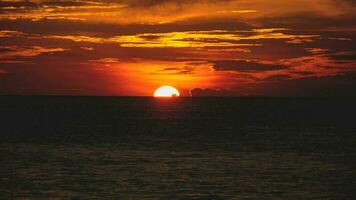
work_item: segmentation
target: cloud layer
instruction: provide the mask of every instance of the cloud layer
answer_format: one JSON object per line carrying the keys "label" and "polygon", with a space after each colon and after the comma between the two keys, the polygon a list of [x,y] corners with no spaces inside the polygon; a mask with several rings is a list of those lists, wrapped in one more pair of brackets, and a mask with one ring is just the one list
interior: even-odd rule
{"label": "cloud layer", "polygon": [[356,7],[355,1],[349,0],[299,0],[293,1],[273,0],[223,0],[219,1],[207,0],[190,1],[186,0],[125,0],[121,1],[107,0],[102,1],[66,0],[62,1],[40,0],[1,0],[0,8],[0,94],[47,94],[124,95],[150,95],[157,86],[169,84],[180,88],[185,95],[196,94],[207,95],[286,95],[335,94],[337,93],[320,91],[345,91],[341,88],[353,88],[356,82],[352,77],[356,70],[356,27],[354,23]]}

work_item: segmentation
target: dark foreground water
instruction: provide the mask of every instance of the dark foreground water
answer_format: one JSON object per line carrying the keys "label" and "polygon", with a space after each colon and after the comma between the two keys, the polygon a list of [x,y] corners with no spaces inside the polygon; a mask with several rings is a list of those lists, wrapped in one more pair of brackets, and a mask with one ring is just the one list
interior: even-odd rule
{"label": "dark foreground water", "polygon": [[235,200],[254,199],[294,199],[298,200],[319,199],[351,200],[356,198],[356,105],[353,99],[235,98],[187,98],[165,99],[118,97],[9,97],[2,96],[0,100],[0,199],[162,199],[199,199],[216,200],[231,199]]}

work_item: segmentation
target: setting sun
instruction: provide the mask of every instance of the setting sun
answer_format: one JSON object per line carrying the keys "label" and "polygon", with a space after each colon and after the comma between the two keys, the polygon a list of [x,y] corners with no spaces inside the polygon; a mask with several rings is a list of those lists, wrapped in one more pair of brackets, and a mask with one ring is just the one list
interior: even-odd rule
{"label": "setting sun", "polygon": [[179,91],[175,88],[171,86],[163,86],[159,88],[154,92],[154,97],[176,97],[180,96],[180,95]]}

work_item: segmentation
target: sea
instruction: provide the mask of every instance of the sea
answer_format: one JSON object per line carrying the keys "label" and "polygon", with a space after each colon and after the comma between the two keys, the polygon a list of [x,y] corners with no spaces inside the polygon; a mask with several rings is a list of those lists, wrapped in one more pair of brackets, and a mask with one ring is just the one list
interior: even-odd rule
{"label": "sea", "polygon": [[356,99],[341,98],[283,97],[195,97],[163,98],[141,97],[93,97],[71,96],[0,96],[0,199],[40,200],[55,199],[79,200],[83,199],[166,200],[252,200],[256,199],[297,200],[354,200],[356,196]]}

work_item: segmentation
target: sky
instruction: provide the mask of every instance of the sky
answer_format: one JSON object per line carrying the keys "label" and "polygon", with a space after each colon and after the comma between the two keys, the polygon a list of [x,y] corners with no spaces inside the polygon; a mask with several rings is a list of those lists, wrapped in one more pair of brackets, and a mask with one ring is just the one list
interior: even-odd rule
{"label": "sky", "polygon": [[356,0],[179,0],[4,0],[0,0],[0,94],[41,95],[93,95],[152,96],[155,89],[162,85],[170,85],[176,87],[183,96],[245,96],[256,95],[279,96],[348,96],[356,93]]}

